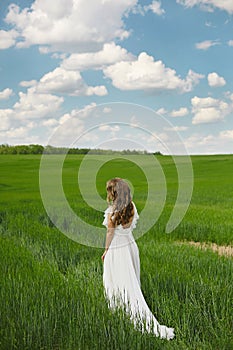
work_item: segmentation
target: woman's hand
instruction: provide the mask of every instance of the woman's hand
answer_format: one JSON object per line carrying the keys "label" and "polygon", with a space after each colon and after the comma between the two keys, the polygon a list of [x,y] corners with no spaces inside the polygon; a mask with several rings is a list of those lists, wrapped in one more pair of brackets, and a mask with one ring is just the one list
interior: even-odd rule
{"label": "woman's hand", "polygon": [[102,256],[101,257],[102,261],[104,262],[105,257],[108,250],[109,249],[105,249],[105,250]]}

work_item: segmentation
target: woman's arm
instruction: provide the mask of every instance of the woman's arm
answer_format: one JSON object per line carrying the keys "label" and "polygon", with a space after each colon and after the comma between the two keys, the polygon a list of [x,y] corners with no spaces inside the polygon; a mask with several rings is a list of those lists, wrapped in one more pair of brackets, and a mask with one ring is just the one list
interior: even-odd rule
{"label": "woman's arm", "polygon": [[113,223],[111,219],[111,214],[109,214],[108,217],[108,226],[106,236],[105,246],[105,250],[101,258],[104,261],[105,256],[108,250],[113,238],[114,234],[114,232],[115,228]]}

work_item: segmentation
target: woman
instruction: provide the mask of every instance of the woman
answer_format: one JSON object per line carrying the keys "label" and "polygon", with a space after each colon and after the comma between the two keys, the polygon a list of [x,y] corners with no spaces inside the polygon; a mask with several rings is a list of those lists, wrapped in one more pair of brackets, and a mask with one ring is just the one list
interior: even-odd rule
{"label": "woman", "polygon": [[104,264],[103,280],[106,296],[108,300],[110,308],[114,308],[118,306],[124,306],[135,326],[141,325],[143,331],[153,332],[157,336],[171,340],[174,336],[174,329],[159,324],[149,308],[143,296],[140,286],[140,266],[139,253],[137,245],[132,234],[133,229],[136,227],[136,223],[139,217],[135,205],[132,200],[128,184],[120,178],[113,178],[107,182],[107,199],[109,206],[105,212],[103,224],[107,227],[105,250],[102,256]]}

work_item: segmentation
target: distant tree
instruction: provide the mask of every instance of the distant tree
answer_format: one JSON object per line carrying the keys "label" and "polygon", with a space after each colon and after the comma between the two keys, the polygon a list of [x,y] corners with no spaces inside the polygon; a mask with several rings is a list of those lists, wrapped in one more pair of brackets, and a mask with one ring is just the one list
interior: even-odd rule
{"label": "distant tree", "polygon": [[44,150],[44,147],[42,145],[36,144],[31,144],[29,145],[30,153],[33,154],[42,154]]}
{"label": "distant tree", "polygon": [[84,154],[113,155],[148,155],[152,154],[157,155],[163,155],[159,151],[151,153],[145,150],[144,151],[140,150],[132,150],[128,149],[120,151],[108,149],[108,150],[101,149],[79,148],[55,147],[51,145],[44,146],[37,144],[23,145],[19,145],[11,146],[7,144],[0,144],[0,154],[43,154],[41,153],[50,154]]}

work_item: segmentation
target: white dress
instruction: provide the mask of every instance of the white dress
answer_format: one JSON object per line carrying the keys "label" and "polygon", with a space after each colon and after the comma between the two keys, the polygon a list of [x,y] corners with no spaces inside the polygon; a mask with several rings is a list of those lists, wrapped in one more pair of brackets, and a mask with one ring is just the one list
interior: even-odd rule
{"label": "white dress", "polygon": [[[139,326],[144,331],[153,332],[156,336],[170,340],[174,337],[174,329],[159,324],[158,322],[150,310],[145,300],[140,287],[140,261],[138,248],[133,236],[132,231],[136,227],[136,223],[139,217],[134,202],[134,216],[130,227],[124,229],[121,224],[115,228],[113,238],[104,260],[103,275],[103,282],[106,296],[110,308],[114,309],[118,306],[123,306],[133,322],[136,328]],[[107,227],[108,221],[108,215],[113,212],[111,206],[105,211],[103,224]]]}

